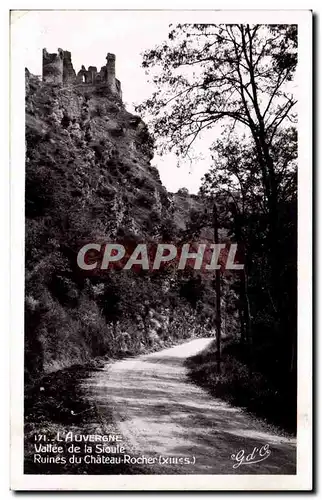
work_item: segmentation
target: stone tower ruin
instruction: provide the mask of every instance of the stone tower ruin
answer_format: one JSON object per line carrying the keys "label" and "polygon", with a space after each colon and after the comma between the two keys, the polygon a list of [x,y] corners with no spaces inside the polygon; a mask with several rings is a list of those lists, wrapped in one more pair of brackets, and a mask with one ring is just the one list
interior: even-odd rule
{"label": "stone tower ruin", "polygon": [[121,84],[115,75],[115,63],[116,59],[114,54],[108,53],[106,57],[106,65],[101,67],[99,72],[96,66],[89,66],[87,70],[83,65],[77,75],[72,65],[71,54],[69,51],[65,51],[59,48],[57,53],[49,54],[45,48],[43,50],[43,57],[42,74],[43,82],[54,84],[73,84],[79,86],[98,86],[103,89],[105,87],[107,91],[122,98]]}
{"label": "stone tower ruin", "polygon": [[57,53],[49,54],[45,48],[43,50],[43,61],[42,65],[43,81],[50,83],[58,84],[63,82],[63,63],[64,51],[59,48]]}
{"label": "stone tower ruin", "polygon": [[106,59],[107,60],[106,67],[106,74],[107,82],[113,93],[117,92],[116,82],[115,71],[115,64],[116,58],[114,54],[108,53]]}

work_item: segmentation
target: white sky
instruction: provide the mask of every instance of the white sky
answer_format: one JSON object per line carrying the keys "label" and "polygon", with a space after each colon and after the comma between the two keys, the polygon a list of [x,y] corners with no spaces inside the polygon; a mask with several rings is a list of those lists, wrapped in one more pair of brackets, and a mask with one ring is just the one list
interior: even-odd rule
{"label": "white sky", "polygon": [[[44,47],[50,52],[56,52],[58,47],[71,52],[73,65],[76,72],[80,69],[82,64],[86,67],[93,65],[99,68],[104,65],[107,52],[116,53],[116,76],[121,81],[124,101],[128,110],[134,112],[133,103],[139,103],[151,94],[154,87],[148,83],[146,74],[141,65],[143,51],[153,47],[166,39],[169,29],[170,18],[159,12],[135,11],[30,11],[28,12],[16,12],[13,21],[13,27],[16,31],[15,42],[20,41],[25,65],[31,73],[41,75],[42,71],[42,51]],[[174,192],[183,187],[188,188],[191,193],[196,193],[200,185],[200,180],[209,167],[208,144],[203,144],[204,159],[199,160],[192,165],[183,165],[177,169],[177,160],[172,154],[161,158],[157,154],[151,162],[159,169],[161,180],[168,190]]]}

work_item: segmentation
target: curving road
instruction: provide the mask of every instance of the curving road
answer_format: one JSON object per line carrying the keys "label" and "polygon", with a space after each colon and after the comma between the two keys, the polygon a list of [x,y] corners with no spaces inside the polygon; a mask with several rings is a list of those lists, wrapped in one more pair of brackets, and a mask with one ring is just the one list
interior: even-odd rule
{"label": "curving road", "polygon": [[[145,465],[145,473],[184,474],[296,474],[296,440],[287,438],[274,432],[263,422],[221,400],[213,398],[201,388],[191,383],[186,374],[185,360],[206,348],[214,338],[202,338],[162,351],[116,362],[105,366],[102,371],[94,373],[86,383],[88,393],[97,406],[103,419],[106,406],[112,410],[116,427],[123,437],[131,456],[149,458],[153,465]],[[249,457],[249,461],[244,460],[239,467],[235,457],[239,451],[238,457]]]}

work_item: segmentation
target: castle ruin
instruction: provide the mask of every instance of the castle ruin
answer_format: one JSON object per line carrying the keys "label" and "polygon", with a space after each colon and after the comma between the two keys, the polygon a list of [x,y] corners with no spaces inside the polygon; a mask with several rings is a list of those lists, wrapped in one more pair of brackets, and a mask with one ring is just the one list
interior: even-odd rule
{"label": "castle ruin", "polygon": [[76,74],[71,61],[71,53],[58,48],[58,53],[48,53],[44,47],[43,51],[42,72],[42,78],[43,82],[55,84],[63,84],[88,85],[104,87],[113,94],[117,95],[122,99],[121,83],[115,76],[115,61],[116,59],[114,54],[108,53],[106,59],[106,65],[101,68],[99,73],[96,66],[89,66],[87,70],[83,65],[80,71]]}

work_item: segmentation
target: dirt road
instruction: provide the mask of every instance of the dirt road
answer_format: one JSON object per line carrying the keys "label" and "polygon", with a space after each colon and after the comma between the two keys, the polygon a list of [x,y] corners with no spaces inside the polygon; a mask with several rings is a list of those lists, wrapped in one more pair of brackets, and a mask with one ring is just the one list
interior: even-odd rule
{"label": "dirt road", "polygon": [[267,425],[239,409],[211,396],[204,390],[192,384],[187,377],[184,363],[187,358],[196,354],[206,348],[213,339],[203,337],[175,347],[151,354],[128,359],[106,365],[102,371],[96,373],[86,382],[87,390],[92,400],[99,406],[102,418],[106,404],[112,411],[116,426],[123,437],[135,460],[140,457],[154,463],[146,467],[146,473],[183,474],[294,474],[296,470],[296,446],[295,439],[289,439],[272,431]]}

